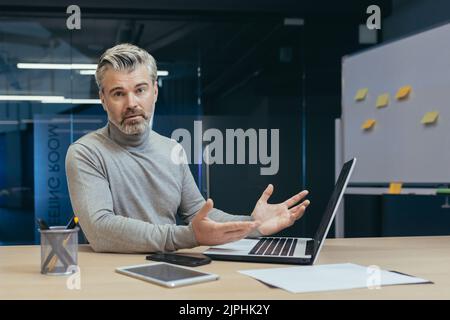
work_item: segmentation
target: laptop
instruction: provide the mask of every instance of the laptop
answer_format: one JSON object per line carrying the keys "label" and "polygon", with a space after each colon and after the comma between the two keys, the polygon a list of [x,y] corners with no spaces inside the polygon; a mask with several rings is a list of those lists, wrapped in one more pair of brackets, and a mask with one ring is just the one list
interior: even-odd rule
{"label": "laptop", "polygon": [[356,163],[356,159],[354,158],[344,164],[337,181],[333,192],[324,213],[320,224],[313,239],[309,238],[269,237],[262,237],[255,239],[244,239],[234,242],[209,248],[204,254],[215,260],[224,260],[248,262],[271,263],[280,263],[306,265],[311,265],[315,263],[318,257],[334,218]]}

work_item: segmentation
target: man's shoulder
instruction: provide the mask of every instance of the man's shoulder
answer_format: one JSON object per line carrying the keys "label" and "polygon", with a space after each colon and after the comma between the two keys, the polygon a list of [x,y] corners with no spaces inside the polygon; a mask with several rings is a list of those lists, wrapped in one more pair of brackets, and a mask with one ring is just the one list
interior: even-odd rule
{"label": "man's shoulder", "polygon": [[106,126],[98,129],[94,131],[92,131],[84,135],[74,142],[74,143],[91,144],[102,142],[103,139],[107,137],[107,128]]}
{"label": "man's shoulder", "polygon": [[77,140],[72,143],[69,147],[70,152],[80,153],[91,152],[100,148],[105,148],[105,143],[108,139],[107,138],[106,126],[101,128],[96,130],[88,133],[81,137]]}
{"label": "man's shoulder", "polygon": [[160,147],[164,147],[171,148],[178,144],[178,142],[177,141],[173,139],[162,135],[152,130],[151,135],[151,139],[155,141]]}
{"label": "man's shoulder", "polygon": [[152,142],[153,147],[152,149],[155,155],[159,156],[163,160],[165,165],[174,165],[177,167],[181,164],[187,163],[188,159],[185,151],[182,145],[174,139],[169,137],[163,136],[153,131],[152,134]]}

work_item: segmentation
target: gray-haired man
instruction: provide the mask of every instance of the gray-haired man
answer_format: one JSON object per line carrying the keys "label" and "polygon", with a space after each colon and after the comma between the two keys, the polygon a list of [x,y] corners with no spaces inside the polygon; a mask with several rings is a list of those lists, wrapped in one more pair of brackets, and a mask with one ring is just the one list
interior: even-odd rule
{"label": "gray-haired man", "polygon": [[[84,136],[70,146],[66,158],[66,170],[71,201],[74,212],[78,215],[80,224],[93,249],[102,252],[142,252],[169,251],[201,245],[217,245],[241,239],[249,235],[268,235],[279,231],[291,225],[304,214],[309,201],[298,202],[306,196],[307,191],[303,191],[280,204],[267,204],[268,200],[273,191],[273,186],[269,185],[260,198],[250,216],[231,215],[214,208],[211,198],[205,202],[197,188],[187,164],[171,162],[171,152],[178,142],[158,134],[149,127],[158,94],[156,62],[145,50],[129,44],[121,44],[107,50],[101,57],[97,68],[96,75],[100,98],[109,120],[107,126]],[[176,225],[176,214],[180,215],[187,225]]]}

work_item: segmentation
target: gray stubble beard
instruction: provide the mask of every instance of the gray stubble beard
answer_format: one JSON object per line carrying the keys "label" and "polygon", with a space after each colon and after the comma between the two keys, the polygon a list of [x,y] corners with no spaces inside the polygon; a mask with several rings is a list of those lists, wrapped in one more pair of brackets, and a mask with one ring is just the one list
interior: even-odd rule
{"label": "gray stubble beard", "polygon": [[128,135],[134,135],[143,133],[148,127],[150,122],[151,117],[149,117],[143,121],[139,121],[138,123],[126,124],[124,121],[119,127],[119,129],[124,133]]}

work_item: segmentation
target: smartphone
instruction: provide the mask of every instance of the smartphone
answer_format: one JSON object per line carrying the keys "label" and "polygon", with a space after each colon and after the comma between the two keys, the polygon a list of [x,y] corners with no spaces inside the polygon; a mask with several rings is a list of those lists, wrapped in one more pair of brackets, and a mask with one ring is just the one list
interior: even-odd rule
{"label": "smartphone", "polygon": [[191,253],[187,254],[181,253],[156,253],[147,256],[146,259],[149,260],[157,261],[186,266],[193,267],[209,264],[212,259],[202,254]]}
{"label": "smartphone", "polygon": [[219,276],[215,274],[197,271],[187,268],[159,262],[159,263],[121,267],[117,268],[116,272],[135,278],[171,288],[188,285],[209,281],[218,280]]}

